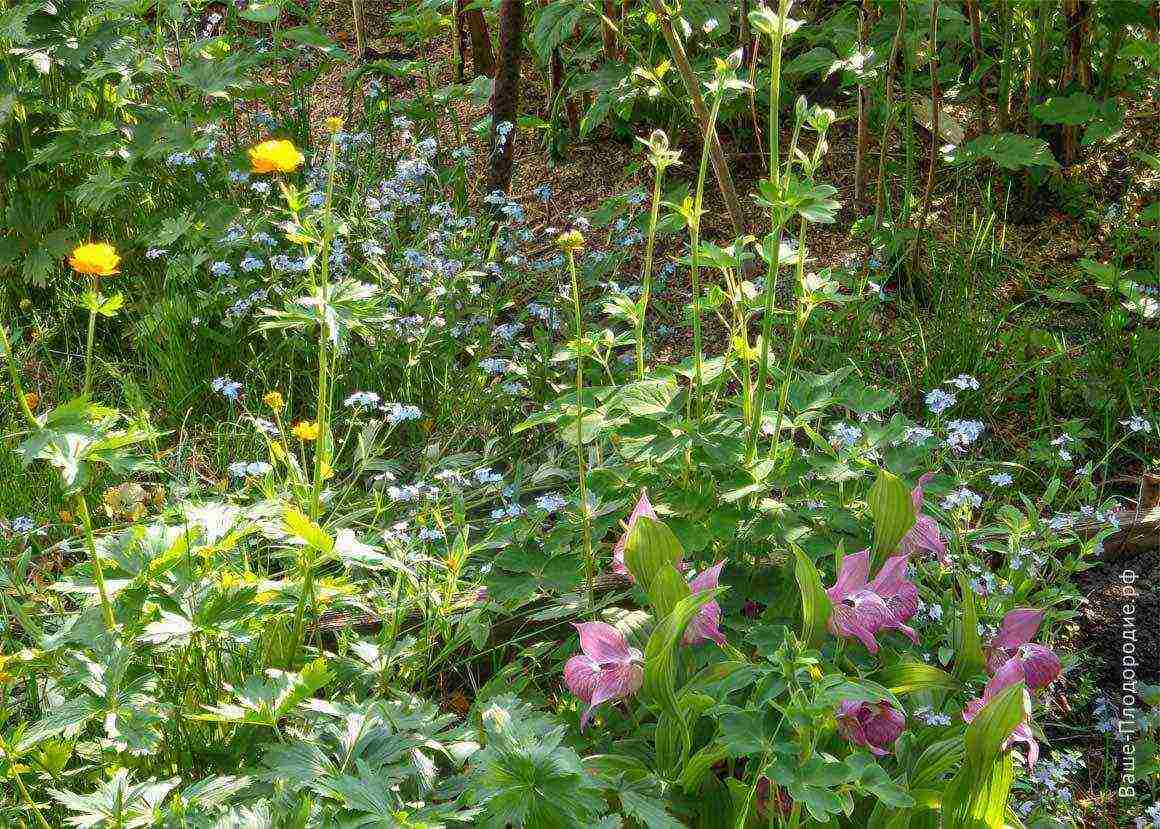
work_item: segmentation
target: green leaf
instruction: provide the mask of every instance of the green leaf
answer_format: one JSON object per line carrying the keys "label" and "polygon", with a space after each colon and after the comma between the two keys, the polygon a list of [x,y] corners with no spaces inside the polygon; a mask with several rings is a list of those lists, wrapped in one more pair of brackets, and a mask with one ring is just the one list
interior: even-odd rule
{"label": "green leaf", "polygon": [[874,536],[872,562],[876,565],[880,563],[897,549],[899,542],[914,525],[916,520],[915,511],[910,492],[903,481],[885,469],[879,469],[877,478],[867,497],[874,519]]}
{"label": "green leaf", "polygon": [[[646,698],[651,699],[663,713],[671,717],[680,729],[683,747],[682,756],[687,755],[691,740],[688,724],[679,706],[676,692],[677,650],[686,627],[703,605],[714,599],[723,592],[723,588],[717,588],[684,597],[677,602],[670,613],[663,618],[654,629],[646,645],[644,675],[642,690]],[[637,526],[646,518],[638,519]]]}
{"label": "green leaf", "polygon": [[299,539],[318,552],[328,554],[333,551],[335,542],[321,527],[296,508],[287,506],[283,513],[283,528],[286,533]]}
{"label": "green leaf", "polygon": [[586,3],[573,0],[557,0],[541,9],[532,36],[532,44],[538,54],[543,58],[547,58],[553,49],[572,38],[575,27],[585,16],[589,7]]}
{"label": "green leaf", "polygon": [[961,573],[958,577],[962,608],[962,618],[957,630],[956,643],[956,660],[953,672],[955,678],[960,681],[964,681],[983,671],[986,663],[978,628],[979,620],[977,604],[973,590],[965,577]]}
{"label": "green leaf", "polygon": [[1016,683],[986,704],[969,725],[964,738],[965,760],[958,773],[947,786],[943,799],[943,826],[947,829],[1003,829],[1007,800],[1014,774],[1010,752],[1004,750],[1004,743],[1026,715],[1026,690],[1023,683]]}
{"label": "green leaf", "polygon": [[894,693],[903,694],[935,690],[954,691],[961,688],[961,683],[954,677],[935,666],[913,659],[902,659],[882,669],[874,676],[877,681]]}
{"label": "green leaf", "polygon": [[646,795],[632,790],[622,790],[619,794],[624,814],[641,822],[649,829],[684,829],[684,824],[672,817],[666,810],[664,800]]}
{"label": "green leaf", "polygon": [[799,546],[790,543],[795,558],[794,573],[801,594],[802,610],[802,639],[809,644],[815,645],[821,642],[824,637],[827,623],[832,609],[831,603],[822,585],[820,574],[815,564]]}
{"label": "green leaf", "polygon": [[[643,515],[635,521],[627,539],[625,550],[625,565],[650,599],[659,619],[671,611],[677,600],[688,594],[688,588],[677,569],[684,553],[679,541],[670,529],[661,522]],[[672,578],[673,573],[677,574],[680,586]]]}
{"label": "green leaf", "polygon": [[962,761],[965,753],[964,741],[960,736],[935,742],[926,748],[915,763],[910,778],[911,788],[917,789],[935,787],[946,773]]}
{"label": "green leaf", "polygon": [[1071,95],[1063,96],[1050,96],[1041,103],[1031,107],[1032,113],[1039,121],[1048,124],[1057,124],[1074,126],[1090,122],[1101,113],[1101,104],[1088,93],[1080,92]]}
{"label": "green leaf", "polygon": [[947,161],[952,164],[968,163],[982,159],[989,159],[1004,169],[1015,170],[1027,167],[1043,167],[1058,168],[1058,163],[1052,154],[1049,146],[1044,140],[1008,133],[982,135],[953,150],[947,157]]}
{"label": "green leaf", "polygon": [[262,23],[272,23],[280,18],[285,0],[252,0],[238,13],[240,17],[251,22]]}
{"label": "green leaf", "polygon": [[320,658],[306,665],[300,673],[270,669],[266,671],[266,677],[253,677],[234,693],[234,701],[207,707],[203,713],[191,716],[195,719],[212,722],[259,725],[274,728],[282,718],[292,713],[300,705],[335,677],[326,667],[324,660]]}

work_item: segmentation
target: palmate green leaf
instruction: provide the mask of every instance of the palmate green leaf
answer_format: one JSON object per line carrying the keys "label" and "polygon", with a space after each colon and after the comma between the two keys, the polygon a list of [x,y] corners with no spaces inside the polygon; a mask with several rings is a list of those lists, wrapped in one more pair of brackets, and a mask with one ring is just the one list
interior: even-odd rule
{"label": "palmate green leaf", "polygon": [[179,782],[177,778],[163,781],[146,781],[142,783],[132,783],[129,770],[122,768],[116,771],[110,779],[99,785],[95,791],[85,794],[49,788],[49,794],[72,814],[68,822],[75,826],[86,827],[124,827],[128,829],[137,829],[154,825],[156,810]]}
{"label": "palmate green leaf", "polygon": [[874,519],[874,531],[872,563],[878,565],[896,550],[900,541],[916,522],[916,514],[909,490],[901,479],[886,470],[880,468],[876,480],[866,498]]}
{"label": "palmate green leaf", "polygon": [[335,677],[327,668],[322,658],[308,664],[299,673],[270,669],[266,671],[266,677],[253,677],[235,692],[235,701],[207,707],[202,714],[192,715],[193,719],[224,723],[261,725],[273,728],[284,717],[290,714],[319,689],[329,683]]}
{"label": "palmate green leaf", "polygon": [[978,629],[979,616],[976,598],[968,580],[960,574],[958,578],[962,608],[962,618],[956,630],[956,640],[955,644],[956,658],[953,674],[956,680],[965,681],[983,671],[986,662]]}
{"label": "palmate green leaf", "polygon": [[595,19],[598,13],[591,4],[582,0],[556,0],[540,10],[532,36],[532,46],[542,59],[548,57],[553,49],[573,38],[573,30],[587,15]]}
{"label": "palmate green leaf", "polygon": [[794,573],[801,594],[802,612],[802,638],[807,644],[816,645],[822,641],[832,609],[832,604],[823,587],[820,573],[814,563],[799,546],[791,544],[795,562]]}
{"label": "palmate green leaf", "polygon": [[475,824],[486,829],[505,829],[510,826],[539,827],[546,829],[589,829],[605,806],[600,789],[583,767],[575,750],[563,744],[564,728],[557,728],[542,734],[520,727],[518,723],[491,722],[488,727],[489,745],[472,759],[473,769],[468,781],[466,798],[481,808]]}
{"label": "palmate green leaf", "polygon": [[128,450],[132,447],[159,437],[158,433],[139,424],[116,428],[122,416],[113,409],[92,403],[83,395],[65,403],[37,418],[39,426],[17,449],[25,468],[38,459],[57,469],[67,494],[78,491],[90,480],[93,466],[104,466],[119,475],[142,469],[156,469],[155,463]]}
{"label": "palmate green leaf", "polygon": [[1058,168],[1058,163],[1052,154],[1049,145],[1043,140],[1010,133],[982,135],[952,150],[946,157],[948,163],[955,165],[988,159],[1007,170],[1016,170],[1027,167],[1041,167]]}

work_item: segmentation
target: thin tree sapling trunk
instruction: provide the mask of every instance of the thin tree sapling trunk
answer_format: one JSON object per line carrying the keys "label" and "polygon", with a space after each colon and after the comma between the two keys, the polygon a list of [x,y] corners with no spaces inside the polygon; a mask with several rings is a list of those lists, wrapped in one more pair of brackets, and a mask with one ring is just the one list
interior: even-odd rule
{"label": "thin tree sapling trunk", "polygon": [[499,191],[507,193],[511,184],[514,145],[517,129],[523,38],[524,0],[502,0],[499,10],[499,56],[492,99],[491,154],[487,193]]}
{"label": "thin tree sapling trunk", "polygon": [[971,36],[975,65],[975,70],[978,74],[978,131],[982,133],[986,132],[988,123],[986,112],[986,74],[983,70],[984,58],[982,39],[981,14],[978,0],[964,0],[965,12],[970,24]]}
{"label": "thin tree sapling trunk", "polygon": [[495,77],[495,59],[493,53],[490,34],[486,20],[481,9],[477,8],[470,8],[465,11],[466,21],[470,36],[473,67],[474,74],[490,77]]}
{"label": "thin tree sapling trunk", "polygon": [[[666,8],[661,0],[649,0],[653,9],[689,96],[702,133],[707,133],[710,115],[701,92],[701,83],[693,71],[682,43],[676,35]],[[711,135],[710,160],[729,215],[735,236],[744,236],[746,225],[727,160],[714,129]]]}

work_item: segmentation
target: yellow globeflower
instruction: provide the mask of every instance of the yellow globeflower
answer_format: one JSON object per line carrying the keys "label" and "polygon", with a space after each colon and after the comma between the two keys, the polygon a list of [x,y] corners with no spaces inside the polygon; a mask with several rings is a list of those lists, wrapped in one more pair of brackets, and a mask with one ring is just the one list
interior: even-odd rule
{"label": "yellow globeflower", "polygon": [[320,424],[316,421],[300,421],[295,423],[291,430],[292,434],[300,440],[304,442],[314,441],[319,437],[320,431]]}
{"label": "yellow globeflower", "polygon": [[278,391],[270,391],[263,396],[263,402],[272,410],[277,414],[283,410],[285,405],[283,397]]}
{"label": "yellow globeflower", "polygon": [[113,247],[106,243],[88,243],[75,248],[69,260],[69,264],[75,272],[95,276],[110,276],[119,272],[118,267],[120,258]]}
{"label": "yellow globeflower", "polygon": [[286,173],[295,171],[304,161],[304,157],[289,140],[268,140],[257,145],[249,150],[248,153],[254,173],[262,173],[279,172]]}

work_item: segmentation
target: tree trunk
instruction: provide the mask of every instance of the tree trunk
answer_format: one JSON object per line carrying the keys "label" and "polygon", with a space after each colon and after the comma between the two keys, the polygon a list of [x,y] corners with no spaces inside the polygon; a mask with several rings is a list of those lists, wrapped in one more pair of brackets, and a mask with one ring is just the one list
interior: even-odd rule
{"label": "tree trunk", "polygon": [[879,229],[886,198],[885,176],[886,162],[893,118],[893,85],[899,53],[906,26],[906,3],[900,3],[898,9],[899,21],[886,69],[884,84],[885,116],[881,141],[877,178],[874,228]]}
{"label": "tree trunk", "polygon": [[474,74],[495,77],[495,60],[493,54],[490,35],[485,17],[480,9],[475,8],[465,11],[466,22],[470,34],[472,58]]}
{"label": "tree trunk", "polygon": [[463,0],[454,0],[453,5],[454,22],[453,35],[453,53],[455,77],[457,82],[462,83],[465,79],[466,49],[466,31],[465,18],[463,10]]}
{"label": "tree trunk", "polygon": [[986,73],[981,71],[984,59],[981,30],[981,18],[979,4],[979,0],[964,0],[966,15],[970,23],[975,65],[975,70],[980,72],[978,80],[978,133],[983,133],[987,131],[986,101]]}
{"label": "tree trunk", "polygon": [[[661,0],[650,0],[665,39],[672,53],[674,61],[681,75],[703,135],[708,131],[710,113],[701,94],[701,83],[693,72],[684,48],[674,31],[666,10]],[[735,237],[744,235],[746,225],[727,160],[714,129],[712,133],[709,152],[716,179],[730,217]]]}
{"label": "tree trunk", "polygon": [[612,24],[617,21],[617,8],[615,0],[603,0],[602,38],[604,55],[607,60],[613,60],[617,59],[616,32]]}
{"label": "tree trunk", "polygon": [[[854,185],[854,205],[860,205],[865,197],[865,187],[866,159],[869,152],[869,112],[871,100],[870,90],[865,81],[860,78],[857,93],[857,128]],[[868,48],[872,12],[872,0],[862,0],[859,16],[859,50],[863,51]]]}
{"label": "tree trunk", "polygon": [[[1064,68],[1059,88],[1065,92],[1075,83],[1083,92],[1090,88],[1091,75],[1086,53],[1086,47],[1090,26],[1091,4],[1083,0],[1064,0],[1063,8],[1067,24],[1068,48],[1068,61]],[[1064,164],[1073,164],[1078,155],[1079,135],[1078,126],[1065,126],[1063,132],[1063,146]]]}
{"label": "tree trunk", "polygon": [[491,156],[487,192],[501,191],[507,194],[511,182],[514,144],[516,139],[522,54],[524,6],[523,0],[502,0],[499,11],[499,61],[496,71],[492,101]]}

